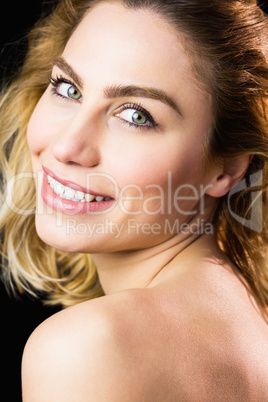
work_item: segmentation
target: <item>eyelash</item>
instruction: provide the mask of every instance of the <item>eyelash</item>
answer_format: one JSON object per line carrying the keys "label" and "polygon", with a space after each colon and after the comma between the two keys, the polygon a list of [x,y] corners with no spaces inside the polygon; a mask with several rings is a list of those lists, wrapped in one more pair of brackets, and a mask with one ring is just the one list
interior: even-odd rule
{"label": "eyelash", "polygon": [[151,129],[155,129],[158,125],[150,113],[139,104],[132,103],[128,103],[121,106],[121,108],[119,110],[120,112],[125,110],[132,109],[140,112],[143,114],[150,124],[151,125],[144,125],[132,123],[126,120],[122,119],[120,119],[123,123],[128,125],[129,127],[133,127],[137,129],[144,129],[148,130]]}
{"label": "eyelash", "polygon": [[[143,114],[150,124],[151,125],[141,125],[129,122],[129,121],[120,118],[121,122],[128,125],[129,127],[139,129],[145,129],[147,130],[154,129],[159,125],[148,111],[141,106],[141,104],[129,103],[121,106],[119,110],[120,112],[125,110],[132,109],[140,112]],[[49,81],[52,86],[52,94],[64,99],[68,100],[73,101],[73,99],[70,99],[62,95],[58,92],[57,87],[62,83],[70,84],[72,86],[76,87],[75,83],[72,81],[61,76],[56,76],[55,78],[51,76],[50,80]]]}
{"label": "eyelash", "polygon": [[72,101],[75,99],[70,99],[60,94],[57,89],[58,86],[63,83],[69,84],[72,86],[77,87],[74,82],[65,78],[61,76],[56,76],[56,78],[52,77],[49,79],[49,81],[52,86],[52,90],[51,88],[52,94],[64,99]]}

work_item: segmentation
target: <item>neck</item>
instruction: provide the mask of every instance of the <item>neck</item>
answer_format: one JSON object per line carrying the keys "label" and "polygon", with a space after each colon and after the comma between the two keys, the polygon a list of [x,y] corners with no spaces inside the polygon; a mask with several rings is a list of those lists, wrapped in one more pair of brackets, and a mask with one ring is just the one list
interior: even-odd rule
{"label": "neck", "polygon": [[[197,254],[199,249],[198,244],[205,243],[210,244],[215,244],[215,237],[211,230],[208,234],[204,233],[204,221],[201,222],[198,217],[191,223],[195,223],[195,232],[180,232],[157,245],[149,248],[137,250],[133,250],[103,254],[96,254],[92,255],[93,260],[97,268],[101,285],[105,294],[110,294],[129,289],[153,287],[155,283],[159,283],[159,279],[164,280],[166,274],[170,277],[170,270],[174,269],[177,272],[176,266],[184,266],[181,264],[186,262],[187,258]],[[210,225],[210,229],[214,227],[206,221]]]}

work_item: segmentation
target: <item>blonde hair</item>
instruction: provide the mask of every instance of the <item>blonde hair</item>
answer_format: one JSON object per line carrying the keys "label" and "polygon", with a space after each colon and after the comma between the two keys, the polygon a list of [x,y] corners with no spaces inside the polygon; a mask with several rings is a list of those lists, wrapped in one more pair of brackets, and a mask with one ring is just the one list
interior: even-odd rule
{"label": "blonde hair", "polygon": [[[245,178],[246,185],[230,199],[230,194],[222,199],[215,218],[219,244],[239,269],[265,312],[268,306],[268,229],[267,225],[268,141],[267,114],[268,80],[267,51],[268,35],[267,20],[253,1],[232,0],[212,2],[207,0],[184,1],[180,0],[121,0],[127,8],[149,8],[163,16],[188,37],[194,60],[198,65],[197,74],[210,91],[213,99],[215,122],[214,134],[208,148],[208,157],[213,158],[223,157],[229,158],[241,155],[255,155]],[[68,306],[103,294],[99,284],[95,267],[88,255],[60,252],[45,244],[38,238],[34,223],[35,187],[31,175],[30,157],[26,141],[26,129],[31,115],[39,99],[47,87],[53,60],[61,54],[69,38],[87,11],[102,0],[61,0],[51,14],[37,23],[28,36],[29,50],[18,76],[3,92],[1,103],[1,130],[2,147],[0,156],[3,186],[0,223],[4,240],[1,250],[4,261],[3,266],[6,282],[20,290],[34,293],[45,292],[48,303]],[[258,229],[246,224],[249,220],[251,208],[259,204],[258,220],[262,211],[262,222],[257,222]],[[18,175],[29,171],[29,179],[17,180]],[[251,177],[260,178],[260,171],[262,179],[251,183]],[[242,219],[241,223],[236,222],[239,215]]]}

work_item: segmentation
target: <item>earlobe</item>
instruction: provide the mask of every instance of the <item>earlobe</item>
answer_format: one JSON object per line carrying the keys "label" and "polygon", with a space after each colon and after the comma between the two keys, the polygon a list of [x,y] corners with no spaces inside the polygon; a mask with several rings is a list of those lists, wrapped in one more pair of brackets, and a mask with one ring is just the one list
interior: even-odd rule
{"label": "earlobe", "polygon": [[230,183],[231,179],[232,178],[228,175],[222,174],[221,175],[215,178],[211,184],[211,187],[207,190],[207,194],[213,197],[219,198],[224,196],[225,195],[230,191],[231,187]]}
{"label": "earlobe", "polygon": [[221,171],[216,173],[211,181],[211,187],[205,193],[209,195],[217,198],[222,197],[225,195],[241,181],[246,173],[249,166],[252,160],[253,156],[249,155],[244,155],[229,160],[225,160]]}

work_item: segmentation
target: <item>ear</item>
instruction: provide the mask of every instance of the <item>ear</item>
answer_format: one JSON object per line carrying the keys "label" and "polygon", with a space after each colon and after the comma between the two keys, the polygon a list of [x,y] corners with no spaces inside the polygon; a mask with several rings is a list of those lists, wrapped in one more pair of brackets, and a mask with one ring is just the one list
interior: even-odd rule
{"label": "ear", "polygon": [[217,171],[217,174],[215,174],[208,187],[206,193],[207,194],[213,197],[221,197],[225,195],[240,182],[243,178],[252,160],[253,156],[251,155],[245,155],[230,159],[226,159],[223,161],[223,165],[221,169]]}

